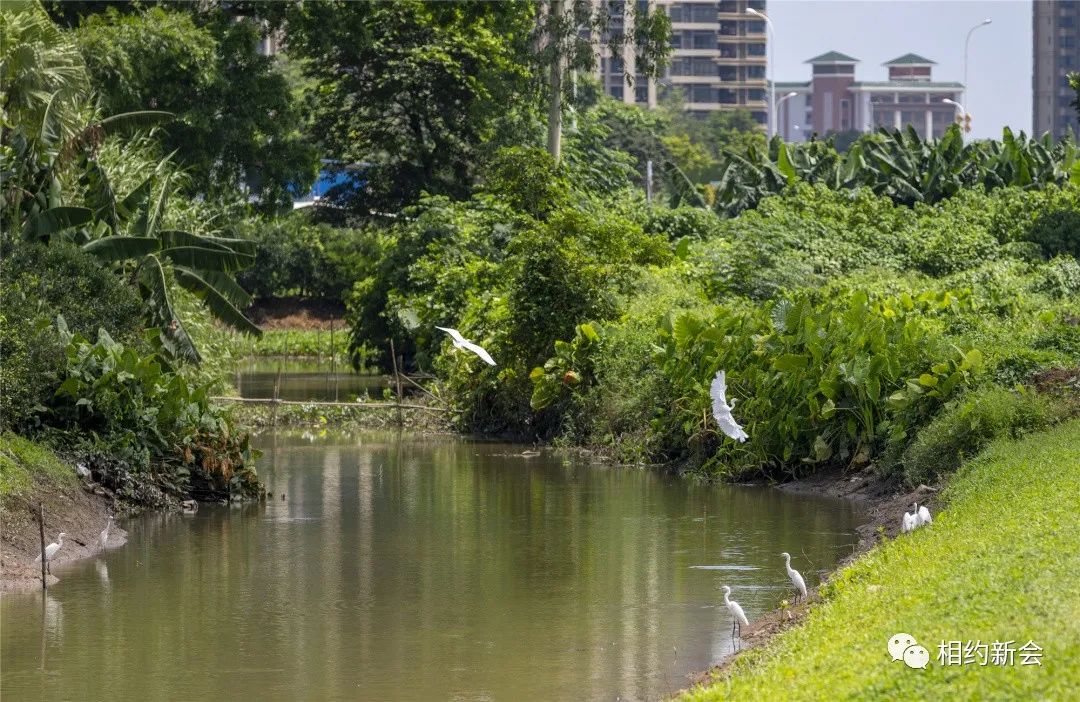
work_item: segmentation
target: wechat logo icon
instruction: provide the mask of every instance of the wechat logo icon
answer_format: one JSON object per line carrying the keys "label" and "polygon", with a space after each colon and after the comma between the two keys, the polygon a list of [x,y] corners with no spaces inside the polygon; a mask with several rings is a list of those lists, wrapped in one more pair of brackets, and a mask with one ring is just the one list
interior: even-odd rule
{"label": "wechat logo icon", "polygon": [[902,660],[909,668],[925,669],[929,661],[930,657],[928,650],[924,647],[918,644],[914,637],[905,633],[897,633],[888,640],[888,650],[893,661]]}

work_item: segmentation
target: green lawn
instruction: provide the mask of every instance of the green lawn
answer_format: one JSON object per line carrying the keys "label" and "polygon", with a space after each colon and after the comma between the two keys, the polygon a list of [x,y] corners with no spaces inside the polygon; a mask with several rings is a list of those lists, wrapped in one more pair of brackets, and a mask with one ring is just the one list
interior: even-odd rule
{"label": "green lawn", "polygon": [[48,448],[11,433],[7,432],[0,435],[0,497],[22,492],[31,487],[32,475],[42,475],[59,484],[75,483],[75,471],[65,464]]}
{"label": "green lawn", "polygon": [[[1080,686],[1080,422],[1074,421],[1018,441],[999,441],[956,474],[944,496],[947,505],[932,525],[879,547],[839,574],[828,587],[825,601],[800,625],[733,664],[731,678],[685,695],[690,700],[989,699],[1075,699]],[[1018,655],[1013,666],[943,666],[937,659],[940,641],[1016,641],[1017,648],[1032,640],[1042,648],[1042,666],[1021,666]],[[926,670],[911,669],[887,655],[887,639],[900,632],[914,636],[931,654]]]}

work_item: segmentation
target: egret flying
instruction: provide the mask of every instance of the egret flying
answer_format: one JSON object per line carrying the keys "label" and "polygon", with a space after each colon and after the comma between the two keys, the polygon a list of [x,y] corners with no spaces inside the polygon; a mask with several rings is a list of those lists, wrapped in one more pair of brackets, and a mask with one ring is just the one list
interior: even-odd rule
{"label": "egret flying", "polygon": [[804,600],[807,596],[807,589],[802,575],[790,566],[791,558],[789,553],[785,552],[780,554],[785,560],[785,568],[789,578],[798,592],[796,599],[796,603],[800,595]]}
{"label": "egret flying", "polygon": [[[66,535],[66,533],[62,532],[58,534],[58,541],[50,544],[45,549],[45,556],[46,566],[51,574],[51,568],[49,564],[52,559],[61,548],[63,544],[63,539]],[[34,562],[37,563],[41,561],[41,556],[39,555]]]}
{"label": "egret flying", "polygon": [[737,441],[744,442],[749,436],[733,418],[732,410],[736,401],[734,398],[729,405],[726,400],[726,382],[725,371],[720,369],[712,382],[710,390],[713,406],[713,416],[724,434]]}
{"label": "egret flying", "polygon": [[435,328],[445,332],[451,337],[454,348],[467,350],[473,353],[482,359],[488,365],[495,366],[496,362],[484,348],[464,338],[456,329],[440,327],[436,326]]}
{"label": "egret flying", "polygon": [[750,625],[742,608],[736,601],[730,600],[729,595],[731,591],[730,587],[726,585],[722,587],[724,594],[724,603],[727,608],[733,617],[732,638],[736,638],[736,626],[738,626],[739,634],[741,637],[741,627]]}
{"label": "egret flying", "polygon": [[100,550],[104,551],[106,548],[110,531],[114,519],[112,515],[109,515],[105,529],[100,534]]}

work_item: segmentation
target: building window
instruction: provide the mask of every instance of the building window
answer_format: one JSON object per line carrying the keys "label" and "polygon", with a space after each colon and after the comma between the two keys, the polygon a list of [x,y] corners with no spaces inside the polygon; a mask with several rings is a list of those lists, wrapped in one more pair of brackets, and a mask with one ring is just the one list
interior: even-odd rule
{"label": "building window", "polygon": [[716,75],[717,67],[713,60],[707,57],[683,57],[672,60],[670,74],[676,76],[712,76]]}
{"label": "building window", "polygon": [[746,51],[749,56],[766,56],[766,43],[750,43],[746,45]]}
{"label": "building window", "polygon": [[905,111],[901,111],[901,126],[913,125],[918,130],[924,128],[925,124],[924,112],[903,110]]}
{"label": "building window", "polygon": [[766,30],[766,25],[764,21],[758,20],[751,20],[746,22],[746,30],[748,34],[764,34]]}
{"label": "building window", "polygon": [[894,126],[895,116],[895,112],[892,110],[874,110],[874,117],[873,122],[876,127],[892,128]]}
{"label": "building window", "polygon": [[718,11],[725,13],[736,13],[740,12],[738,4],[735,0],[723,0],[718,3]]}
{"label": "building window", "polygon": [[726,36],[738,36],[738,23],[734,21],[724,21],[719,23],[719,34]]}
{"label": "building window", "polygon": [[766,75],[766,67],[763,65],[748,65],[745,69],[746,78],[750,80],[757,80],[764,79]]}
{"label": "building window", "polygon": [[710,103],[715,101],[714,98],[716,90],[711,86],[694,85],[689,87],[690,95],[690,102],[701,103]]}
{"label": "building window", "polygon": [[612,97],[618,100],[623,100],[624,90],[622,85],[618,85],[610,87],[610,93]]}
{"label": "building window", "polygon": [[845,98],[840,100],[840,110],[841,124],[840,126],[841,130],[846,131],[851,129],[850,100]]}
{"label": "building window", "polygon": [[716,92],[717,96],[716,101],[722,104],[736,104],[738,100],[736,91],[731,89],[718,89]]}
{"label": "building window", "polygon": [[720,81],[729,82],[737,81],[737,68],[734,66],[717,66],[717,74]]}
{"label": "building window", "polygon": [[899,103],[904,104],[926,104],[926,93],[918,93],[916,94],[900,94],[898,98]]}
{"label": "building window", "polygon": [[766,112],[756,111],[751,113],[754,120],[759,124],[765,124],[767,119]]}
{"label": "building window", "polygon": [[888,94],[872,94],[869,101],[873,104],[890,103],[892,102],[892,97]]}
{"label": "building window", "polygon": [[648,91],[647,87],[637,87],[635,90],[635,99],[637,103],[646,104],[648,101]]}

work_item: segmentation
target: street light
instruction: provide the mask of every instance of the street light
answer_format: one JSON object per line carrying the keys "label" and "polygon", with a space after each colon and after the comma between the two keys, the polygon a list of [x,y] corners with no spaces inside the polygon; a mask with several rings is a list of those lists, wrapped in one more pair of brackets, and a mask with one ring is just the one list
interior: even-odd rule
{"label": "street light", "polygon": [[[780,108],[780,106],[787,100],[799,94],[793,91],[786,94],[776,101],[775,108],[778,115]],[[777,129],[777,125],[774,124],[774,134]]]}
{"label": "street light", "polygon": [[960,125],[961,130],[962,140],[964,139],[964,133],[969,129],[968,125],[969,123],[966,110],[962,104],[953,100],[946,98],[942,100],[943,103],[953,105],[960,114],[963,119]]}
{"label": "street light", "polygon": [[776,129],[775,120],[775,83],[774,76],[775,66],[774,55],[775,31],[772,23],[767,15],[753,8],[746,8],[748,14],[762,18],[766,23],[769,39],[768,38],[769,88],[769,114],[768,137],[771,138],[775,133]]}
{"label": "street light", "polygon": [[978,29],[992,23],[992,18],[986,18],[980,23],[972,27],[968,32],[966,36],[964,50],[963,88],[963,98],[967,101],[968,79],[968,57],[970,40],[973,33]]}

